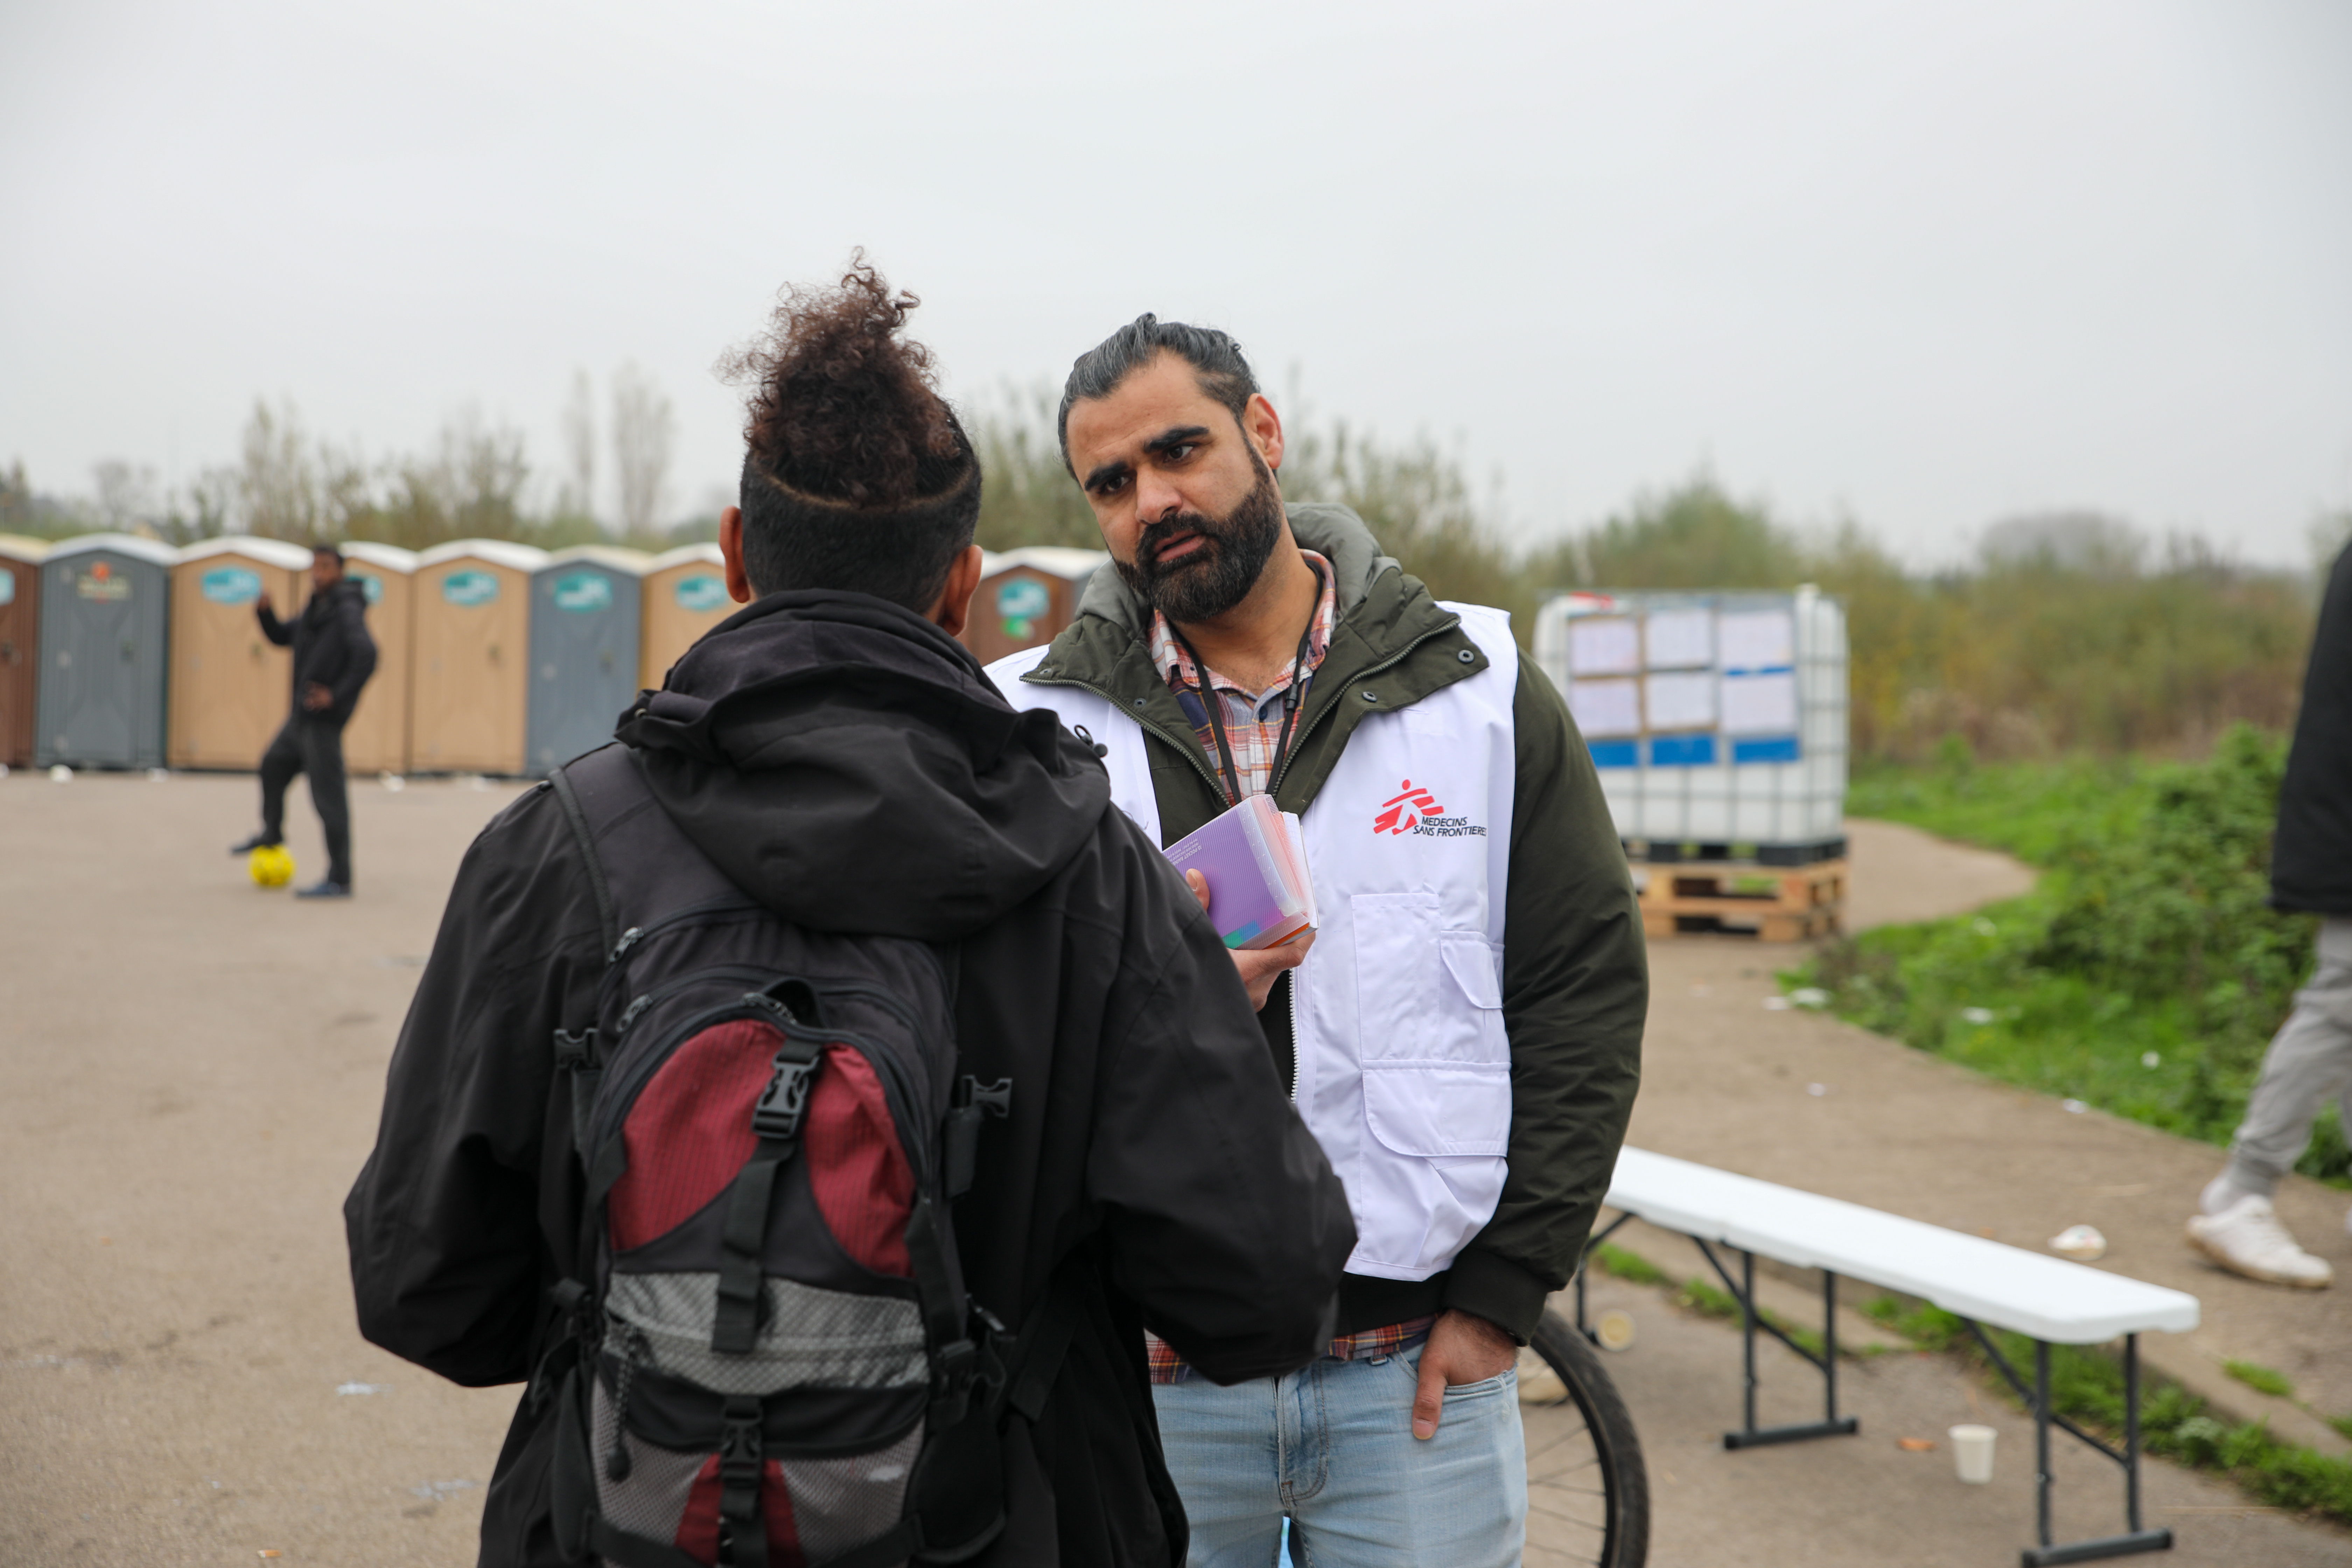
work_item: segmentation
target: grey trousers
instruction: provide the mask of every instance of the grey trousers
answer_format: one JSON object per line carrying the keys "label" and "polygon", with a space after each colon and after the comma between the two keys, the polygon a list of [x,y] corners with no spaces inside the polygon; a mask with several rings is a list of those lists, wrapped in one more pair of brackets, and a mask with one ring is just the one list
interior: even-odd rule
{"label": "grey trousers", "polygon": [[2244,1191],[2269,1195],[2307,1146],[2314,1118],[2328,1097],[2337,1098],[2347,1136],[2352,1136],[2352,919],[2330,917],[2323,921],[2316,941],[2317,964],[2310,984],[2296,994],[2294,1009],[2268,1048],[2260,1077],[2230,1150],[2231,1184]]}

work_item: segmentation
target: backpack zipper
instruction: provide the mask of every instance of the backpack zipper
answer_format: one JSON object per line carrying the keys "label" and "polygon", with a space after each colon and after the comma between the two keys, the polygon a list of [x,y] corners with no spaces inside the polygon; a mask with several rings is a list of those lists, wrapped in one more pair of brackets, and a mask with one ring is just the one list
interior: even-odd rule
{"label": "backpack zipper", "polygon": [[596,1128],[591,1149],[602,1150],[611,1140],[647,1083],[684,1042],[704,1030],[734,1018],[758,1018],[778,1027],[780,1032],[826,1046],[840,1044],[856,1050],[876,1072],[919,1189],[924,1184],[928,1152],[920,1140],[913,1137],[912,1094],[893,1055],[867,1037],[847,1031],[818,1029],[799,1023],[782,1004],[768,998],[764,1006],[740,997],[694,1015],[674,1027],[661,1046],[646,1053],[621,1089],[612,1098],[604,1124]]}

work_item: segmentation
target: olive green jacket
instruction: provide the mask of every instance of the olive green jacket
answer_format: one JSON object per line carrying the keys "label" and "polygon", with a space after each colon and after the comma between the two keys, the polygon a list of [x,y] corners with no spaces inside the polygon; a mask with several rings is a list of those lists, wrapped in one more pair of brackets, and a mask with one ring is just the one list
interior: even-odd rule
{"label": "olive green jacket", "polygon": [[[1505,920],[1503,1004],[1512,1058],[1513,1113],[1505,1186],[1494,1215],[1444,1274],[1414,1283],[1346,1275],[1340,1300],[1339,1332],[1381,1326],[1450,1307],[1476,1313],[1526,1341],[1549,1295],[1571,1278],[1610,1180],[1635,1094],[1648,990],[1645,946],[1623,853],[1588,753],[1559,694],[1531,661],[1522,658],[1514,703],[1517,763]],[[1318,795],[1363,713],[1403,708],[1487,666],[1485,656],[1421,583],[1383,554],[1363,522],[1341,506],[1307,503],[1286,509],[1296,538],[1333,563],[1337,613],[1330,643],[1299,713],[1294,747],[1273,778],[1271,791],[1282,810],[1302,814]],[[1147,648],[1149,613],[1108,568],[1091,579],[1076,616],[1025,681],[1079,686],[1108,699],[1145,728],[1163,843],[1174,843],[1225,809],[1224,790]],[[1289,1011],[1279,988],[1259,1017],[1286,1082],[1292,1070]]]}

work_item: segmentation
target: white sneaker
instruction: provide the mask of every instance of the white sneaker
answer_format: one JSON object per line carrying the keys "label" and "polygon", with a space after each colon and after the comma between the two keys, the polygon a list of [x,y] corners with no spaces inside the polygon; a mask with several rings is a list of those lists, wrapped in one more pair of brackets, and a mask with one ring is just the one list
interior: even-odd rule
{"label": "white sneaker", "polygon": [[2276,1216],[2270,1199],[2258,1195],[2246,1195],[2220,1215],[2191,1216],[2186,1229],[2190,1245],[2219,1266],[2254,1280],[2310,1289],[2325,1288],[2333,1281],[2330,1264],[2303,1250]]}

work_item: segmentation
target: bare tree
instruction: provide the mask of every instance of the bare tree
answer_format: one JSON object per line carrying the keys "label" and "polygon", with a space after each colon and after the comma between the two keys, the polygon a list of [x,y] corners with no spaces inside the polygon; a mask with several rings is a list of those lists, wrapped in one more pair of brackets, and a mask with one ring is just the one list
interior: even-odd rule
{"label": "bare tree", "polygon": [[593,380],[585,368],[576,368],[570,398],[559,419],[568,472],[559,493],[558,515],[594,520],[595,437]]}
{"label": "bare tree", "polygon": [[612,437],[619,490],[620,519],[625,535],[642,536],[653,532],[664,507],[675,426],[672,405],[648,374],[633,361],[623,365],[614,375]]}
{"label": "bare tree", "polygon": [[246,527],[251,533],[304,542],[316,538],[320,511],[315,467],[295,408],[290,402],[275,413],[265,401],[257,400],[244,434],[239,494]]}
{"label": "bare tree", "polygon": [[145,529],[152,532],[157,510],[154,485],[156,474],[152,467],[138,466],[119,458],[108,458],[93,464],[91,471],[96,493],[96,514],[101,527],[113,531],[134,532]]}

